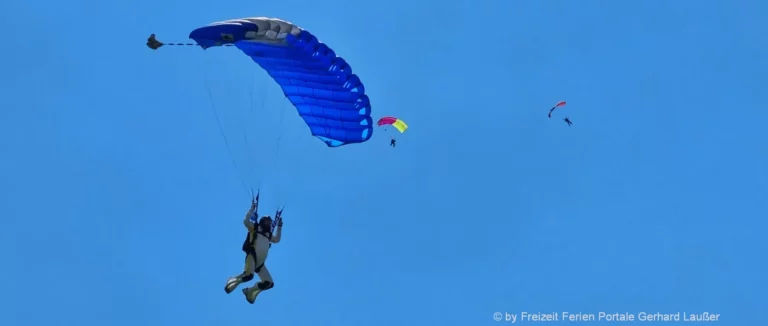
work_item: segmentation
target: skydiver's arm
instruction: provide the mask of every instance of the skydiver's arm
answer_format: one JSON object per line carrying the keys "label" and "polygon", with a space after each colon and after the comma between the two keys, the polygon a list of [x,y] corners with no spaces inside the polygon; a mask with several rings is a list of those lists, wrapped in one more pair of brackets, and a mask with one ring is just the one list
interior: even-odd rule
{"label": "skydiver's arm", "polygon": [[250,218],[254,213],[256,209],[256,205],[254,203],[246,214],[245,217],[243,221],[244,226],[250,230],[254,230],[255,226],[253,222],[251,222]]}
{"label": "skydiver's arm", "polygon": [[271,239],[270,241],[273,243],[279,243],[281,239],[281,235],[282,225],[278,225],[277,230],[275,234]]}

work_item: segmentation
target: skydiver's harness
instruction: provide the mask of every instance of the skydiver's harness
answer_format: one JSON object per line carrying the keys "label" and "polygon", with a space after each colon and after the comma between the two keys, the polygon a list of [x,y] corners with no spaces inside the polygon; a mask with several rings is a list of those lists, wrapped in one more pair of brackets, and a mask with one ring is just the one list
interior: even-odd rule
{"label": "skydiver's harness", "polygon": [[[257,258],[257,254],[255,250],[254,245],[259,234],[267,238],[270,242],[269,246],[271,247],[271,240],[273,235],[271,231],[267,231],[261,230],[260,224],[256,226],[256,234],[252,235],[250,231],[248,232],[243,244],[242,249],[246,254],[246,260],[249,259],[247,255],[251,255],[254,259],[254,261],[258,261]],[[255,273],[258,273],[264,265],[265,261],[255,268]]]}

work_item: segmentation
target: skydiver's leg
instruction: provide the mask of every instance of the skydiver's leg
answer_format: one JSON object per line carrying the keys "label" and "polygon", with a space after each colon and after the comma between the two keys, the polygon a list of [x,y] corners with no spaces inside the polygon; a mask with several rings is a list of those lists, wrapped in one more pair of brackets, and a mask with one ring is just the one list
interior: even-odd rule
{"label": "skydiver's leg", "polygon": [[246,255],[245,262],[244,270],[241,274],[229,278],[225,286],[225,292],[230,293],[236,289],[240,284],[249,282],[254,278],[255,270],[257,266],[256,263],[257,260],[254,253],[249,253]]}
{"label": "skydiver's leg", "polygon": [[273,280],[266,266],[264,265],[257,273],[261,281],[256,284],[256,288],[257,287],[262,290],[266,290],[271,288],[275,285],[274,284]]}
{"label": "skydiver's leg", "polygon": [[257,260],[257,263],[261,263],[256,267],[256,271],[261,281],[254,286],[243,289],[243,292],[246,298],[249,303],[253,303],[259,293],[265,290],[271,289],[275,285],[272,278],[267,268],[264,264],[264,260]]}

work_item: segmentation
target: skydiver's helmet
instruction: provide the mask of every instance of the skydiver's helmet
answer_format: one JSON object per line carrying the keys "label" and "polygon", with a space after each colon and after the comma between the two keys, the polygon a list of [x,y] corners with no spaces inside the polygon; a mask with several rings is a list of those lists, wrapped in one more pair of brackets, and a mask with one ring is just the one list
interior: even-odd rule
{"label": "skydiver's helmet", "polygon": [[266,216],[262,216],[259,221],[259,225],[263,231],[271,231],[272,227],[272,218],[268,215],[264,215]]}

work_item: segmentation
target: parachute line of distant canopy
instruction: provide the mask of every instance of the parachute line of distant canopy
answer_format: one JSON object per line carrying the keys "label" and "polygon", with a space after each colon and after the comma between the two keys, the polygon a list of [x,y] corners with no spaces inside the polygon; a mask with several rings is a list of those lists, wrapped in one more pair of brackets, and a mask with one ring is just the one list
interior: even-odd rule
{"label": "parachute line of distant canopy", "polygon": [[[252,17],[217,22],[193,30],[188,36],[198,44],[163,43],[157,40],[153,33],[147,41],[147,46],[155,50],[163,46],[174,45],[196,45],[204,49],[222,46],[234,46],[248,56],[271,76],[280,86],[285,96],[293,105],[310,130],[311,134],[321,140],[329,147],[338,147],[349,144],[367,142],[373,135],[373,123],[370,99],[360,78],[355,74],[347,61],[338,55],[328,46],[320,41],[310,32],[292,23],[277,18],[259,17]],[[390,116],[379,118],[377,124],[380,127],[392,126],[403,134],[409,127],[402,119]],[[550,117],[555,109],[565,105],[564,100],[550,110]]]}

